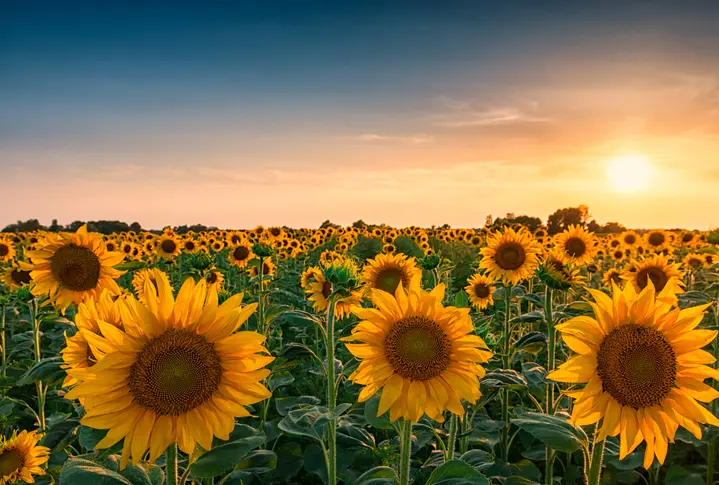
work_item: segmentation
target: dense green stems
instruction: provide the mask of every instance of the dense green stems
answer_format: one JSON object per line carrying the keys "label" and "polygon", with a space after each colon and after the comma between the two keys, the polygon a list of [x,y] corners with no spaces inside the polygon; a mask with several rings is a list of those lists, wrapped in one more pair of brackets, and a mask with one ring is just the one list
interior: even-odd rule
{"label": "dense green stems", "polygon": [[1,360],[0,362],[1,376],[4,377],[6,376],[6,366],[7,360],[5,330],[6,324],[5,305],[0,306],[0,356]]}
{"label": "dense green stems", "polygon": [[259,268],[258,272],[259,278],[259,286],[258,309],[258,332],[263,333],[267,338],[267,330],[265,327],[264,302],[264,258],[260,256],[259,261]]}
{"label": "dense green stems", "polygon": [[448,443],[446,456],[446,460],[448,461],[454,458],[458,427],[458,416],[452,413],[450,419],[450,430]]}
{"label": "dense green stems", "polygon": [[[30,305],[31,318],[33,327],[33,336],[35,360],[36,364],[41,361],[40,322],[38,315],[39,308],[37,299],[33,298]],[[46,430],[45,407],[45,401],[47,389],[45,389],[41,380],[36,383],[36,388],[38,409],[39,427],[40,432],[44,432]]]}
{"label": "dense green stems", "polygon": [[[554,370],[555,364],[556,339],[553,316],[552,301],[552,290],[548,285],[545,290],[545,299],[544,304],[545,320],[547,325],[548,341],[548,352],[547,371],[550,372]],[[545,484],[550,485],[553,480],[553,467],[555,456],[555,452],[550,447],[546,447],[545,454]],[[554,412],[554,405],[555,395],[553,383],[549,382],[545,386],[545,412],[551,416]]]}
{"label": "dense green stems", "polygon": [[590,460],[588,464],[587,479],[587,485],[599,485],[600,483],[603,460],[604,451],[606,440],[598,442],[595,440]]}
{"label": "dense green stems", "polygon": [[461,436],[459,440],[459,451],[461,455],[467,452],[469,448],[469,414],[465,412],[465,413],[462,417],[460,424],[460,432]]}
{"label": "dense green stems", "polygon": [[177,453],[177,446],[174,442],[167,447],[166,453],[166,461],[165,470],[167,478],[167,485],[178,485],[178,476]]}
{"label": "dense green stems", "polygon": [[[510,331],[511,299],[512,287],[504,286],[505,293],[504,297],[505,309],[503,335],[503,368],[508,371],[511,367],[510,356]],[[504,424],[502,436],[502,456],[505,461],[508,461],[509,449],[509,434],[510,430],[509,411],[509,400],[510,392],[508,388],[503,389],[502,410],[502,417]]]}
{"label": "dense green stems", "polygon": [[[335,297],[330,297],[330,300],[327,313],[327,340],[326,344],[327,354],[327,394],[328,410],[331,414],[336,407],[335,370],[335,314],[334,316],[336,303]],[[333,417],[328,424],[328,456],[327,461],[328,481],[329,485],[335,485],[337,481],[336,458],[337,458],[336,441],[337,418]]]}
{"label": "dense green stems", "polygon": [[400,425],[400,451],[399,474],[399,485],[409,485],[410,481],[411,462],[412,436],[412,422],[403,419]]}

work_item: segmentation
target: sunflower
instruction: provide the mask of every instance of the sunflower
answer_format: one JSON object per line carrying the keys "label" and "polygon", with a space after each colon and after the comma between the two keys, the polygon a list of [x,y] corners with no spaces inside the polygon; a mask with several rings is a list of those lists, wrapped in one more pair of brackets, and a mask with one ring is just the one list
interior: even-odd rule
{"label": "sunflower", "polygon": [[670,240],[669,235],[666,231],[662,230],[651,230],[645,234],[645,240],[646,244],[651,250],[658,251],[666,248],[670,244]]}
{"label": "sunflower", "polygon": [[30,274],[33,266],[23,262],[18,262],[6,268],[2,269],[2,277],[1,281],[11,290],[15,290],[33,282]]}
{"label": "sunflower", "polygon": [[119,246],[117,242],[113,239],[110,239],[105,242],[105,249],[110,252],[115,252],[119,251]]}
{"label": "sunflower", "polygon": [[444,409],[461,416],[465,411],[460,399],[475,403],[480,396],[479,379],[486,374],[480,363],[486,363],[493,355],[479,336],[472,334],[474,327],[467,308],[442,307],[445,288],[442,283],[430,292],[422,291],[418,279],[414,279],[406,292],[404,286],[397,286],[394,296],[383,290],[373,289],[370,294],[375,308],[353,307],[352,312],[362,320],[344,340],[348,349],[361,363],[350,377],[351,381],[364,386],[357,401],[365,401],[382,389],[377,416],[389,411],[392,422],[401,417],[416,423],[425,414],[433,420],[442,421]]}
{"label": "sunflower", "polygon": [[620,235],[620,239],[624,245],[631,247],[635,246],[637,244],[641,241],[641,237],[634,231],[630,230],[629,231],[625,231]]}
{"label": "sunflower", "polygon": [[566,262],[566,257],[559,248],[555,248],[545,255],[539,268],[537,274],[541,281],[551,288],[557,290],[566,290],[574,286],[578,286],[584,282],[584,277],[580,276],[580,272],[578,267],[570,262]]}
{"label": "sunflower", "polygon": [[14,248],[14,244],[10,241],[6,239],[0,239],[0,262],[6,262],[11,261],[14,257],[16,253]]}
{"label": "sunflower", "polygon": [[98,296],[105,288],[113,295],[120,295],[120,289],[114,280],[124,273],[113,268],[126,257],[122,252],[105,252],[103,241],[96,234],[87,232],[87,226],[83,225],[73,234],[60,234],[48,233],[43,240],[38,242],[38,250],[25,252],[32,261],[32,270],[30,274],[33,281],[31,289],[34,296],[48,295],[52,303],[59,309],[63,311],[72,303],[78,304],[89,296]]}
{"label": "sunflower", "polygon": [[602,283],[603,281],[604,286],[611,289],[614,283],[615,284],[620,287],[623,282],[621,278],[621,272],[615,268],[611,268],[605,272],[602,278]]}
{"label": "sunflower", "polygon": [[150,449],[149,461],[154,462],[170,444],[177,443],[183,452],[192,455],[197,443],[206,450],[211,449],[214,436],[227,441],[235,425],[235,417],[250,416],[245,407],[271,397],[271,393],[261,382],[271,372],[263,367],[274,359],[262,345],[266,337],[255,332],[245,331],[234,333],[256,311],[257,303],[241,307],[242,294],[234,295],[218,307],[217,291],[208,290],[203,279],[196,285],[193,278],[187,278],[175,300],[170,285],[163,281],[159,283],[158,293],[154,292],[149,281],[144,282],[147,305],[128,298],[128,311],[123,316],[126,330],[130,322],[133,332],[120,330],[102,321],[98,322],[104,337],[96,337],[108,350],[105,356],[90,369],[72,369],[67,372],[82,381],[65,395],[69,399],[83,398],[86,412],[81,421],[83,425],[98,429],[109,429],[107,436],[96,445],[98,449],[108,448],[124,438],[120,467],[124,468],[129,460],[136,465]]}
{"label": "sunflower", "polygon": [[377,289],[393,294],[400,284],[406,287],[410,286],[412,280],[421,278],[421,270],[417,266],[415,258],[409,258],[403,254],[378,254],[375,258],[368,261],[364,268],[362,278],[366,285],[368,290]]}
{"label": "sunflower", "polygon": [[708,268],[712,268],[715,263],[716,263],[718,259],[716,255],[710,253],[706,253],[702,255],[706,266]]}
{"label": "sunflower", "polygon": [[704,260],[701,254],[691,253],[684,258],[683,262],[686,267],[693,271],[697,271],[704,266]]}
{"label": "sunflower", "polygon": [[246,242],[243,242],[230,249],[229,255],[228,255],[230,263],[240,268],[245,268],[248,262],[255,257],[250,244]]}
{"label": "sunflower", "polygon": [[224,279],[224,274],[218,269],[213,267],[206,272],[204,277],[208,287],[208,289],[213,289],[218,292],[222,291]]}
{"label": "sunflower", "polygon": [[622,278],[627,281],[631,282],[637,292],[641,291],[647,287],[649,281],[651,281],[660,298],[667,298],[672,301],[676,300],[675,294],[683,293],[682,274],[678,268],[678,264],[670,262],[669,257],[662,255],[656,254],[627,267],[622,274]]}
{"label": "sunflower", "polygon": [[182,252],[185,253],[191,253],[189,254],[195,253],[200,249],[196,241],[192,238],[186,238],[181,241],[180,246]]}
{"label": "sunflower", "polygon": [[[333,286],[331,282],[327,280],[321,268],[317,267],[310,267],[302,274],[302,287],[305,293],[309,295],[308,300],[313,302],[313,309],[317,312],[326,312],[329,305],[329,298],[333,290]],[[335,306],[334,314],[338,319],[342,319],[350,315],[352,306],[361,305],[363,297],[362,291],[352,291],[349,297],[338,300]]]}
{"label": "sunflower", "polygon": [[468,284],[465,289],[470,301],[476,308],[481,310],[486,308],[494,303],[493,296],[495,289],[492,285],[495,281],[490,278],[478,273],[473,276],[468,280]]}
{"label": "sunflower", "polygon": [[[263,276],[274,276],[276,271],[276,265],[269,259],[263,259]],[[259,264],[254,264],[249,266],[248,272],[251,278],[259,276]]]}
{"label": "sunflower", "polygon": [[158,256],[163,257],[167,259],[172,259],[180,254],[180,250],[181,246],[177,239],[171,234],[164,234],[155,241],[155,251]]}
{"label": "sunflower", "polygon": [[50,451],[48,447],[36,446],[41,437],[34,431],[29,432],[24,430],[18,434],[16,430],[9,438],[0,437],[0,485],[5,485],[21,480],[26,483],[36,483],[32,475],[45,475],[45,471],[40,467],[48,461]]}
{"label": "sunflower", "polygon": [[719,396],[719,392],[702,382],[708,377],[719,378],[719,371],[704,365],[715,363],[715,357],[701,349],[716,337],[717,331],[696,330],[708,305],[681,310],[656,299],[654,285],[648,284],[638,295],[631,284],[622,291],[614,284],[612,298],[601,291],[589,289],[594,299],[594,318],[585,316],[577,317],[557,326],[566,344],[579,355],[572,358],[546,377],[551,380],[568,383],[586,383],[585,388],[564,392],[575,400],[571,420],[575,425],[590,425],[603,420],[596,439],[602,441],[605,437],[620,434],[620,460],[629,455],[643,440],[647,443],[643,467],[650,468],[655,456],[663,464],[669,442],[673,442],[678,426],[683,426],[701,440],[700,422],[719,425],[719,420],[697,401],[709,402]]}
{"label": "sunflower", "polygon": [[495,279],[502,280],[504,284],[516,284],[521,280],[530,277],[538,265],[538,254],[541,250],[540,245],[534,240],[532,235],[526,230],[516,231],[508,227],[503,233],[497,232],[487,238],[487,247],[480,249],[482,257],[479,268],[488,270],[488,276]]}
{"label": "sunflower", "polygon": [[[96,301],[95,297],[90,297],[80,304],[75,319],[75,324],[78,330],[75,334],[69,337],[65,334],[65,347],[61,352],[64,369],[83,369],[91,367],[105,355],[105,349],[101,344],[99,347],[91,345],[98,341],[92,337],[101,333],[99,324],[100,320],[124,331],[124,325],[122,319],[122,312],[125,305],[125,300],[122,296],[115,299],[105,290]],[[74,385],[80,381],[68,374],[63,383],[63,387]]]}
{"label": "sunflower", "polygon": [[682,233],[679,239],[681,245],[686,246],[690,246],[694,245],[697,241],[697,239],[696,234],[690,231],[687,231]]}
{"label": "sunflower", "polygon": [[169,285],[168,275],[162,271],[156,268],[152,268],[148,269],[143,269],[136,272],[133,277],[132,284],[138,299],[143,303],[146,303],[146,295],[147,287],[146,282],[150,281],[151,285],[150,287],[156,295],[161,282]]}
{"label": "sunflower", "polygon": [[584,265],[593,261],[596,251],[596,243],[595,236],[580,226],[576,225],[570,225],[567,230],[555,236],[554,241],[555,245],[563,254],[567,261],[579,265]]}

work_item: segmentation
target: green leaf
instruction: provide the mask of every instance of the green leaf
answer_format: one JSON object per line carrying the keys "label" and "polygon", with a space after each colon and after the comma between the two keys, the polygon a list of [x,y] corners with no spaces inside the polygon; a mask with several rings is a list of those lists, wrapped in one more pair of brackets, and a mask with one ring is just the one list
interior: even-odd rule
{"label": "green leaf", "polygon": [[467,308],[469,305],[469,300],[468,296],[465,291],[460,291],[455,295],[454,302],[454,306],[460,308]]}
{"label": "green leaf", "polygon": [[544,298],[537,295],[535,294],[529,293],[520,297],[520,300],[523,300],[528,301],[532,303],[536,306],[543,308],[544,306]]}
{"label": "green leaf", "polygon": [[495,370],[488,372],[481,381],[481,384],[488,387],[518,389],[522,389],[527,387],[527,382],[523,375],[519,374],[517,371],[510,369],[495,369]]}
{"label": "green leaf", "polygon": [[273,477],[279,480],[280,483],[289,483],[291,478],[302,468],[304,461],[303,450],[299,443],[293,442],[287,442],[277,448],[276,450],[278,457],[278,464],[273,473]]}
{"label": "green leaf", "polygon": [[315,406],[307,408],[297,409],[289,412],[286,417],[281,420],[278,426],[281,430],[291,435],[306,436],[321,441],[326,431],[328,419],[326,408]]}
{"label": "green leaf", "polygon": [[364,415],[366,422],[375,428],[383,430],[389,430],[394,428],[386,413],[378,418],[377,414],[379,402],[379,397],[374,396],[364,403]]}
{"label": "green leaf", "polygon": [[278,397],[274,399],[277,411],[281,416],[285,416],[295,407],[301,405],[319,405],[322,401],[314,396],[306,395],[304,396]]}
{"label": "green leaf", "polygon": [[269,385],[269,389],[274,392],[278,388],[288,385],[294,382],[295,378],[291,373],[287,371],[273,373],[270,378]]}
{"label": "green leaf", "polygon": [[69,420],[61,421],[51,427],[43,438],[40,444],[49,448],[54,452],[61,450],[71,442],[75,435],[80,424],[78,420]]}
{"label": "green leaf", "polygon": [[488,479],[473,467],[461,460],[451,460],[434,470],[427,481],[425,485],[489,485]]}
{"label": "green leaf", "polygon": [[360,475],[354,483],[354,485],[394,485],[398,479],[397,475],[393,469],[389,467],[382,467],[376,467]]}
{"label": "green leaf", "polygon": [[106,436],[108,430],[102,430],[90,428],[85,426],[81,426],[79,433],[79,440],[80,444],[85,450],[90,451],[94,450],[95,446]]}
{"label": "green leaf", "polygon": [[272,471],[277,465],[278,456],[270,450],[254,450],[238,463],[234,468],[235,471],[241,471],[246,474],[263,474]]}
{"label": "green leaf", "polygon": [[41,381],[51,383],[64,379],[66,375],[65,370],[61,368],[62,361],[62,357],[53,357],[44,359],[37,363],[22,375],[17,382],[17,386],[24,386]]}
{"label": "green leaf", "polygon": [[544,321],[544,312],[540,311],[533,311],[518,316],[511,319],[510,323],[514,324],[515,323],[528,323],[540,321]]}
{"label": "green leaf", "polygon": [[545,334],[540,332],[531,332],[521,337],[515,342],[514,346],[527,352],[533,353],[535,354],[541,351],[544,347],[546,343],[547,338]]}
{"label": "green leaf", "polygon": [[191,471],[194,476],[202,478],[209,478],[218,476],[231,469],[236,464],[238,459],[265,442],[265,436],[262,432],[258,434],[216,447],[200,456],[191,467]]}
{"label": "green leaf", "polygon": [[460,458],[460,460],[467,463],[475,468],[479,470],[483,470],[487,468],[493,464],[495,460],[493,455],[486,451],[477,449],[473,449],[463,454]]}
{"label": "green leaf", "polygon": [[122,475],[107,468],[100,466],[93,462],[88,460],[73,458],[66,462],[60,474],[59,485],[136,485]]}
{"label": "green leaf", "polygon": [[116,265],[114,268],[120,271],[133,271],[141,269],[147,267],[146,263],[139,261],[131,261]]}
{"label": "green leaf", "polygon": [[588,439],[583,430],[570,424],[565,418],[558,416],[552,416],[540,413],[526,413],[521,418],[511,419],[512,423],[527,432],[546,445],[558,451],[569,453],[576,451],[582,448],[588,449]]}

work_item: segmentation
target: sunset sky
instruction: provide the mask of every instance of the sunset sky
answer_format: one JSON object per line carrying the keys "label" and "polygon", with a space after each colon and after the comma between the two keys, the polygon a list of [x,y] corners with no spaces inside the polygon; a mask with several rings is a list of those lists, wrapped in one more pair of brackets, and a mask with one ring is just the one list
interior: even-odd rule
{"label": "sunset sky", "polygon": [[[40,222],[109,219],[137,222],[146,228],[199,223],[229,228],[277,225],[316,227],[325,219],[345,225],[357,220],[398,226],[421,225],[483,226],[486,215],[526,214],[543,218],[558,208],[586,204],[599,222],[617,221],[634,228],[679,227],[706,229],[719,226],[719,2],[713,1],[400,1],[235,1],[129,8],[126,2],[38,2],[4,1],[0,21],[0,193],[4,202],[0,227],[20,219],[39,218]],[[642,190],[621,190],[616,180],[616,157],[637,157],[647,162]],[[607,174],[608,166],[615,166],[614,183]]]}

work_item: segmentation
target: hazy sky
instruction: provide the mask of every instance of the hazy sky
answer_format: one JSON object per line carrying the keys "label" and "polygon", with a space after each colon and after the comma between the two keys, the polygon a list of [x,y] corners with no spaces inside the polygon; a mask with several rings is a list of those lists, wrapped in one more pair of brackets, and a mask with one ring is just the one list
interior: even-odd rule
{"label": "hazy sky", "polygon": [[[224,227],[252,227],[258,224],[317,227],[325,218],[346,225],[356,220],[397,225],[482,226],[487,214],[519,213],[543,217],[560,207],[587,204],[599,222],[618,221],[633,227],[688,227],[705,229],[719,224],[719,1],[432,1],[249,1],[158,4],[123,2],[49,2],[4,0],[0,20],[0,192],[4,202],[0,225],[33,217],[43,222],[103,219],[138,221],[145,227],[199,223]],[[606,168],[613,157],[640,154],[654,167],[647,189],[634,193],[619,192],[607,181]]]}

